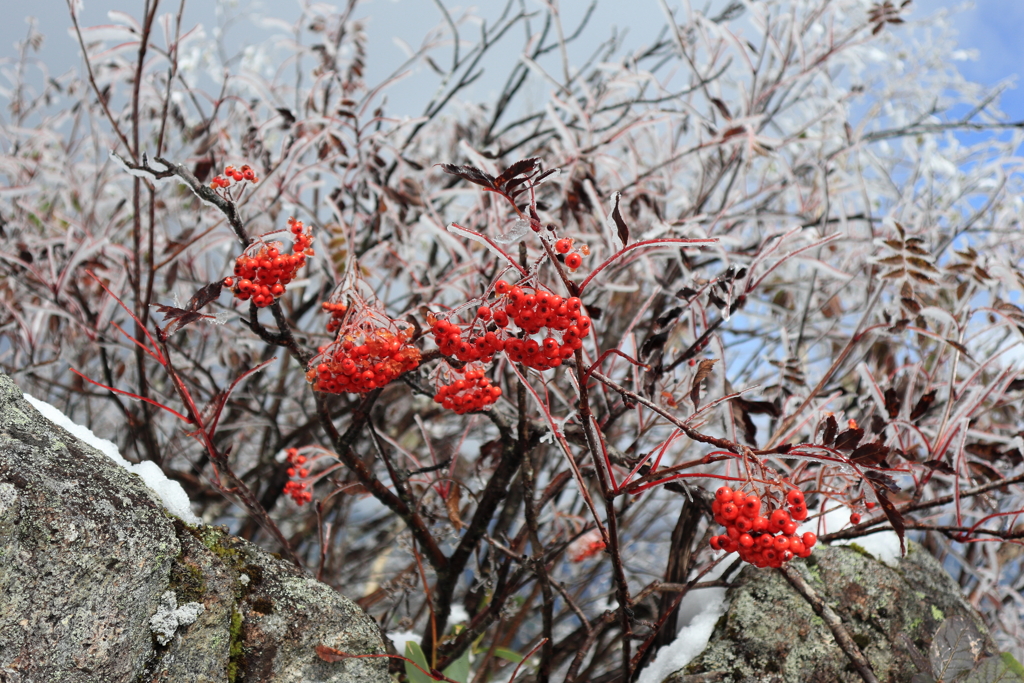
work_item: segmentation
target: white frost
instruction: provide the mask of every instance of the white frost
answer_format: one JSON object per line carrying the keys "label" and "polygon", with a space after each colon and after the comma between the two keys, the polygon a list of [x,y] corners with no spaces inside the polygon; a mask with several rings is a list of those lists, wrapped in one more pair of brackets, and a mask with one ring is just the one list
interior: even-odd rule
{"label": "white frost", "polygon": [[170,513],[190,524],[201,524],[202,520],[192,512],[189,498],[180,484],[167,478],[159,467],[153,461],[144,461],[137,464],[130,463],[121,456],[116,445],[109,441],[98,437],[89,429],[74,422],[56,407],[24,393],[25,399],[44,417],[67,431],[77,438],[103,453],[120,466],[140,477],[146,485],[159,499]]}
{"label": "white frost", "polygon": [[149,620],[151,632],[155,634],[156,638],[160,645],[167,645],[173,637],[178,627],[194,623],[198,617],[205,610],[204,605],[198,602],[190,602],[177,607],[175,592],[169,590],[162,594],[157,611]]}

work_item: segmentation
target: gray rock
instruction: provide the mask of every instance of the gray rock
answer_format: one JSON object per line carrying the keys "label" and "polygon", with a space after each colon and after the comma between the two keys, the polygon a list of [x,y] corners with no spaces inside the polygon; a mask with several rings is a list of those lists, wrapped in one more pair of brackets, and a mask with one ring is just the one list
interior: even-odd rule
{"label": "gray rock", "polygon": [[384,653],[380,632],[373,620],[346,598],[261,549],[218,528],[189,525],[167,514],[139,478],[39,415],[7,376],[0,373],[0,680],[4,683],[189,681],[194,682],[388,683],[387,661],[381,658],[351,659],[329,664],[316,655],[317,644],[352,654]]}
{"label": "gray rock", "polygon": [[[964,616],[974,621],[985,638],[989,649],[994,649],[980,616],[966,603],[959,588],[930,554],[911,543],[906,557],[893,569],[854,546],[819,547],[809,559],[792,563],[839,616],[869,662],[879,681],[897,683],[908,681],[927,664],[928,649],[935,632],[945,617]],[[666,679],[664,683],[713,680],[728,683],[863,683],[822,620],[778,572],[746,567],[726,596],[731,605],[716,625],[706,650],[685,668]]]}

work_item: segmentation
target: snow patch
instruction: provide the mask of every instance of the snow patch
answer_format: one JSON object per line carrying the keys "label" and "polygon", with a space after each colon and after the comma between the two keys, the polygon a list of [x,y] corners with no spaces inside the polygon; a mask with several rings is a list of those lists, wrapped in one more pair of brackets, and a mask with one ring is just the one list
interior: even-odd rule
{"label": "snow patch", "polygon": [[149,620],[150,628],[160,645],[167,645],[172,639],[178,627],[192,624],[205,610],[204,605],[198,602],[190,602],[177,607],[175,592],[169,590],[162,594],[157,611]]}
{"label": "snow patch", "polygon": [[[895,568],[901,560],[900,544],[898,535],[891,529],[882,529],[869,535],[853,539],[841,539],[832,541],[829,545],[850,545],[855,544],[882,563]],[[850,509],[844,506],[840,506],[826,512],[823,519],[812,519],[798,527],[798,535],[808,531],[819,535],[828,532],[840,530],[849,523]],[[817,511],[811,510],[812,517]]]}
{"label": "snow patch", "polygon": [[467,611],[462,605],[456,604],[450,607],[449,622],[452,624],[458,624],[468,622],[470,619]]}
{"label": "snow patch", "polygon": [[98,437],[88,428],[74,422],[61,411],[52,405],[37,399],[26,393],[24,397],[41,415],[77,438],[103,453],[117,464],[140,477],[146,485],[157,497],[171,514],[190,524],[201,524],[202,520],[192,512],[190,501],[187,494],[178,482],[168,479],[156,463],[149,461],[144,461],[137,464],[130,463],[121,456],[117,447],[114,443]]}
{"label": "snow patch", "polygon": [[[716,623],[728,608],[725,599],[726,588],[706,588],[692,591],[685,596],[680,605],[678,623],[682,625],[675,640],[669,645],[658,650],[655,656],[641,672],[637,683],[660,683],[677,671],[683,668],[704,651],[713,632]],[[730,563],[723,561],[702,579],[709,582],[718,579],[728,567]]]}
{"label": "snow patch", "polygon": [[398,632],[390,632],[385,635],[394,643],[395,651],[403,655],[406,653],[406,642],[413,642],[420,644],[421,639],[420,634],[409,631],[400,631]]}

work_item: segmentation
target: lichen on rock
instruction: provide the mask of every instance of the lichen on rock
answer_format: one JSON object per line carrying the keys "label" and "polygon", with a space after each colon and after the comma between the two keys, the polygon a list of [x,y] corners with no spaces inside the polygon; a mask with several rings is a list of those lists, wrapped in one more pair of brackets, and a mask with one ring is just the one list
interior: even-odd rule
{"label": "lichen on rock", "polygon": [[[908,556],[895,567],[890,567],[860,550],[842,546],[817,548],[810,558],[792,564],[838,614],[880,681],[908,681],[919,672],[914,656],[927,650],[943,616],[962,615],[973,620],[983,634],[987,633],[980,618],[967,603],[954,582],[931,555],[911,543]],[[706,649],[686,667],[666,679],[664,683],[682,683],[688,675],[707,674],[724,683],[858,683],[862,681],[824,623],[779,573],[746,567],[727,594],[730,607],[717,624]]]}
{"label": "lichen on rock", "polygon": [[384,653],[382,638],[374,621],[347,598],[264,550],[219,528],[187,524],[167,513],[138,477],[42,416],[25,399],[10,378],[0,372],[0,596],[0,678],[14,682],[169,681],[271,683],[388,683],[387,660],[374,658],[328,663],[316,656],[317,644],[352,653]]}

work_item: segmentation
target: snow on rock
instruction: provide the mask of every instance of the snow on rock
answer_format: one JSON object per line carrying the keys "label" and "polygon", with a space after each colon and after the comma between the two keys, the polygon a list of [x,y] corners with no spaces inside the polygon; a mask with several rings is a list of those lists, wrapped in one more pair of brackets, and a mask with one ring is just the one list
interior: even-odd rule
{"label": "snow on rock", "polygon": [[193,513],[188,496],[180,484],[167,478],[157,464],[151,461],[144,461],[137,464],[130,463],[121,456],[116,445],[109,441],[98,437],[89,429],[74,422],[61,411],[52,405],[37,399],[26,393],[24,397],[41,415],[82,441],[103,453],[120,466],[140,477],[151,491],[156,495],[170,513],[190,524],[201,524],[202,520]]}

